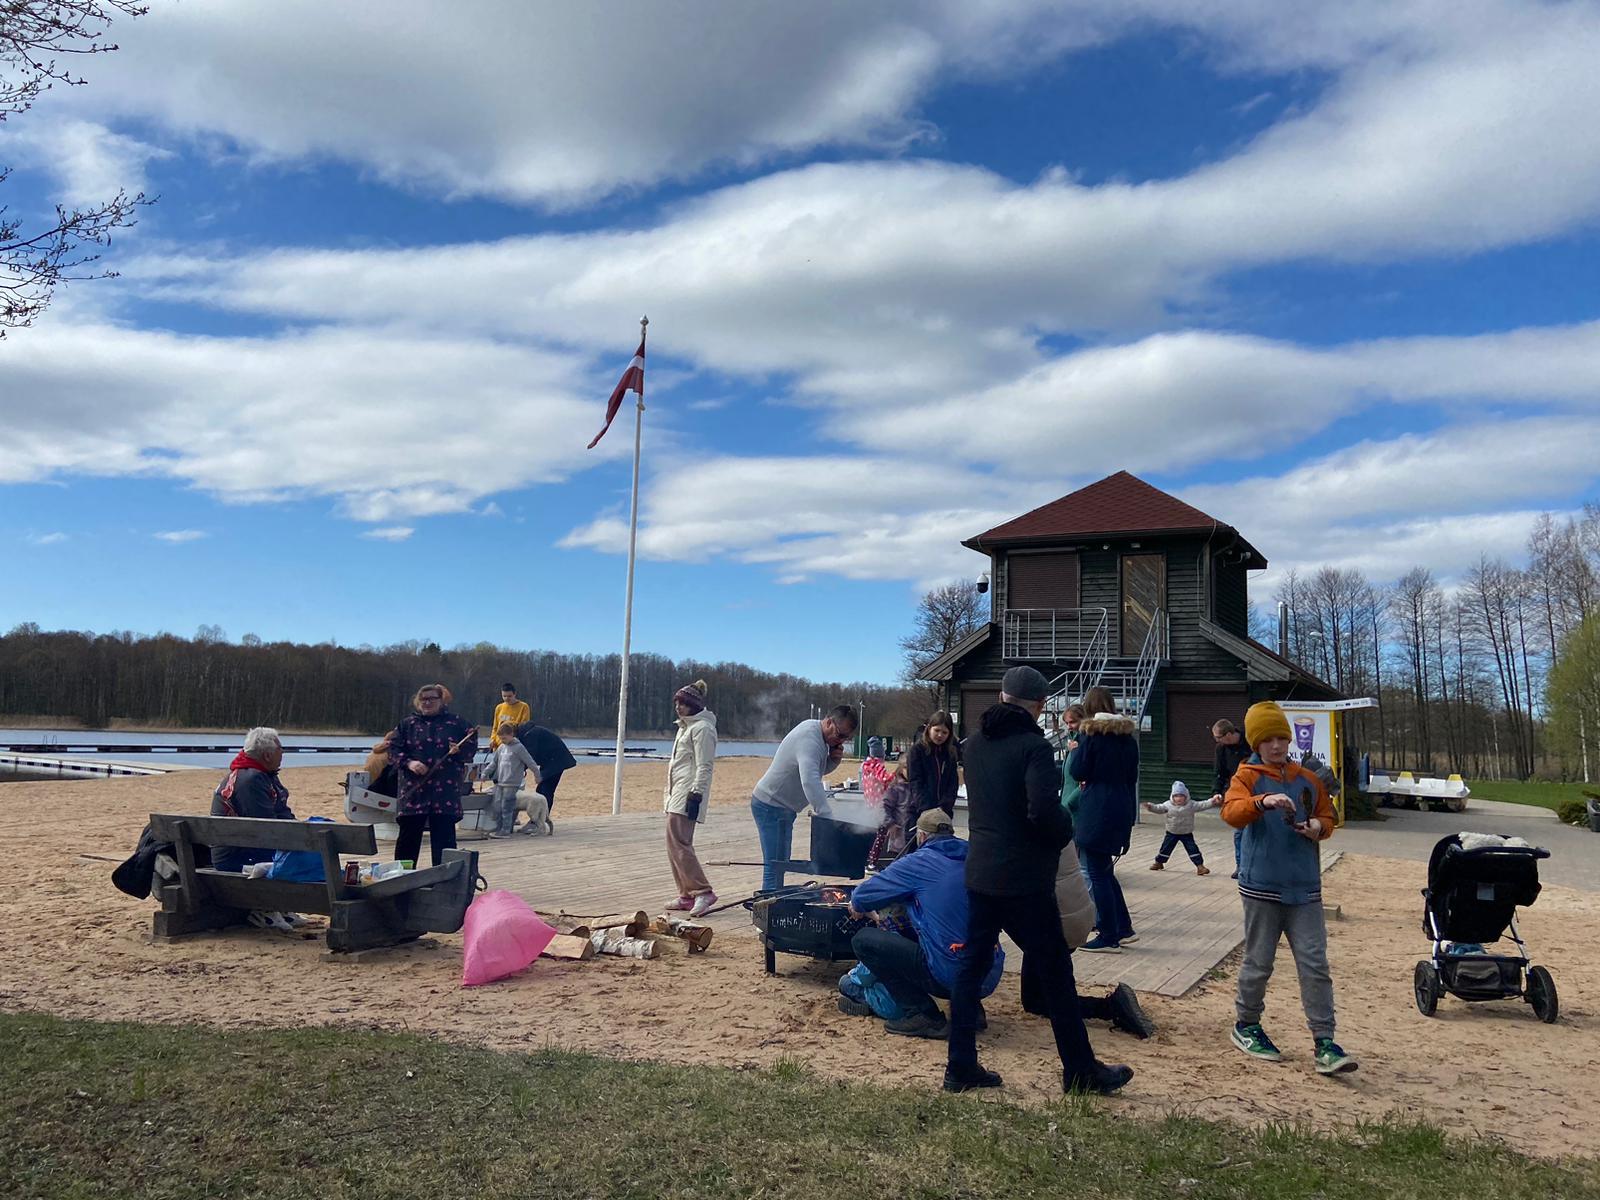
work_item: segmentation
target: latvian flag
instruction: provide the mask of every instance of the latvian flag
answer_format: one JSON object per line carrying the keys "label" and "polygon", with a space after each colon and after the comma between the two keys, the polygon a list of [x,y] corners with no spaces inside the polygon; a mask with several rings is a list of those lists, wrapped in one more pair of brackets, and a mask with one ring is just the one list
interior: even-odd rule
{"label": "latvian flag", "polygon": [[606,433],[619,410],[625,393],[632,391],[642,397],[644,376],[645,342],[642,338],[635,356],[623,373],[608,401],[604,426],[589,444],[588,448],[593,449]]}

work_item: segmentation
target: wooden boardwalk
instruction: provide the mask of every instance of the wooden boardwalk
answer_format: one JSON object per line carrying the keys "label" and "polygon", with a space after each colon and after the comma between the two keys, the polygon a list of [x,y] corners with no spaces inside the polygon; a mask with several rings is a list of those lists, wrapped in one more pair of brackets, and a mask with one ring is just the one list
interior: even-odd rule
{"label": "wooden boardwalk", "polygon": [[[1074,954],[1074,967],[1083,985],[1126,983],[1138,990],[1173,997],[1182,996],[1242,942],[1241,902],[1232,880],[1232,832],[1210,811],[1197,819],[1197,840],[1213,873],[1199,878],[1180,848],[1162,873],[1148,870],[1163,833],[1159,819],[1146,815],[1118,872],[1140,941],[1119,954]],[[562,819],[558,805],[555,836],[492,841],[464,836],[462,844],[481,851],[480,867],[491,888],[512,889],[540,909],[588,915],[644,909],[655,915],[676,895],[664,849],[663,819],[659,813]],[[760,885],[760,866],[734,866],[729,863],[760,863],[756,828],[747,807],[715,807],[695,837],[697,848],[723,904],[752,894]],[[749,938],[752,957],[758,953],[748,912],[739,906],[706,918],[721,940]],[[793,858],[806,857],[808,818],[796,821]],[[1018,968],[1021,955],[1010,953],[1007,969]],[[800,882],[805,876],[791,875],[788,882]]]}

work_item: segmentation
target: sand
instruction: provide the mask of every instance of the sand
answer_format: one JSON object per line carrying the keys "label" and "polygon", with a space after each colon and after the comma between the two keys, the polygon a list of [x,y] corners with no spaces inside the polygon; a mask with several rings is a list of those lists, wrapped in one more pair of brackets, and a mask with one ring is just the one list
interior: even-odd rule
{"label": "sand", "polygon": [[[460,937],[443,935],[357,963],[324,961],[318,939],[240,930],[159,946],[146,939],[153,905],[118,894],[109,884],[110,863],[128,854],[149,811],[205,810],[213,775],[197,772],[148,779],[0,784],[0,826],[21,884],[0,895],[0,1009],[73,1017],[242,1026],[321,1024],[418,1031],[511,1051],[553,1044],[620,1057],[750,1067],[794,1056],[825,1076],[854,1079],[875,1075],[933,1089],[943,1068],[943,1045],[892,1038],[874,1021],[837,1013],[833,985],[840,968],[784,957],[777,977],[767,977],[749,937],[724,936],[703,956],[558,965],[545,960],[515,978],[480,990],[460,988]],[[1099,1056],[1133,1065],[1138,1075],[1123,1095],[1106,1102],[1117,1111],[1149,1115],[1177,1112],[1250,1122],[1295,1121],[1325,1129],[1400,1113],[1542,1156],[1592,1153],[1591,1116],[1600,1107],[1599,1036],[1600,956],[1593,951],[1600,895],[1550,886],[1522,920],[1534,958],[1552,969],[1562,996],[1562,1022],[1544,1026],[1518,1001],[1469,1006],[1447,997],[1432,1021],[1414,1011],[1410,990],[1413,964],[1427,949],[1418,927],[1417,864],[1346,855],[1327,878],[1327,901],[1344,915],[1330,924],[1330,952],[1340,1012],[1340,1040],[1361,1059],[1361,1071],[1334,1081],[1315,1076],[1286,948],[1270,992],[1266,1022],[1288,1057],[1279,1066],[1248,1062],[1225,1041],[1232,1014],[1232,963],[1180,1000],[1144,999],[1162,1032],[1148,1043],[1090,1024]],[[1025,1102],[1049,1099],[1059,1088],[1048,1024],[1021,1014],[1010,974],[988,1004],[990,1030],[979,1038],[984,1061],[1007,1078],[1001,1096]],[[286,770],[297,814],[338,814],[343,767]],[[611,771],[584,765],[563,780],[558,809],[566,817],[609,811]],[[625,801],[629,811],[658,811],[662,764],[632,769]],[[715,788],[721,797],[744,797],[765,762],[720,760]]]}

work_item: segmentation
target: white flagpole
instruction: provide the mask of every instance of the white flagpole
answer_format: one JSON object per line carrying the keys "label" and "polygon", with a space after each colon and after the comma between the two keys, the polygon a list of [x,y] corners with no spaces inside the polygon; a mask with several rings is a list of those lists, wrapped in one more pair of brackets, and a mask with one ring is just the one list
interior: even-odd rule
{"label": "white flagpole", "polygon": [[[622,808],[622,792],[629,681],[629,670],[639,488],[644,382],[641,374],[639,391],[636,398],[636,423],[630,511],[630,526],[627,568],[624,635],[621,663],[612,814],[620,815]],[[648,323],[647,317],[641,317],[641,350],[644,345]]]}

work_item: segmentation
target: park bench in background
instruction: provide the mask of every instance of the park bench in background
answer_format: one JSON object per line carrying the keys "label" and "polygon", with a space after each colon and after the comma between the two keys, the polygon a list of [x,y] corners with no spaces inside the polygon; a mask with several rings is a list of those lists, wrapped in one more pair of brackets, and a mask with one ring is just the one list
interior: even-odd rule
{"label": "park bench in background", "polygon": [[[154,916],[153,935],[162,941],[246,922],[251,909],[328,915],[327,944],[332,951],[356,951],[400,944],[430,932],[449,933],[460,929],[478,882],[477,851],[445,850],[442,864],[369,884],[345,884],[339,855],[374,856],[377,845],[372,827],[332,823],[178,814],[151,814],[151,829],[159,840],[173,843],[176,871],[164,879],[159,871],[153,893],[162,906]],[[319,852],[326,880],[312,883],[250,877],[197,865],[196,846]]]}

